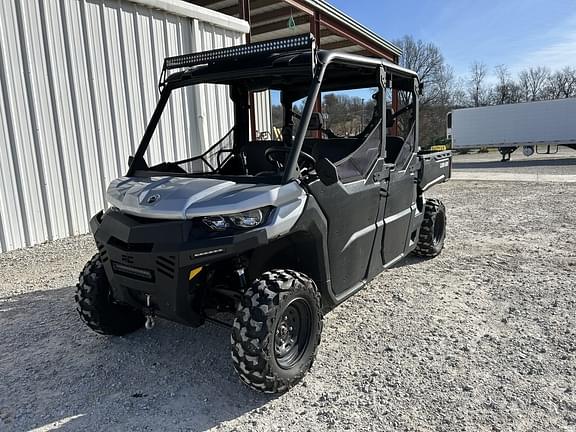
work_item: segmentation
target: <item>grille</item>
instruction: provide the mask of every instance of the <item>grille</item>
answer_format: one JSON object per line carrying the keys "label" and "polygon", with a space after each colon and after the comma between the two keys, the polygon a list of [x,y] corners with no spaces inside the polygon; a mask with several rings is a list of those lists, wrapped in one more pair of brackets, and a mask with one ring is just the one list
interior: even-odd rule
{"label": "grille", "polygon": [[156,260],[157,272],[171,279],[173,279],[175,275],[176,256],[158,256]]}
{"label": "grille", "polygon": [[103,244],[99,243],[101,242],[96,242],[96,243],[99,253],[101,260],[103,263],[107,262],[109,258],[106,249]]}
{"label": "grille", "polygon": [[153,247],[153,243],[127,243],[115,237],[111,237],[108,243],[113,246],[124,251],[131,252],[150,252]]}

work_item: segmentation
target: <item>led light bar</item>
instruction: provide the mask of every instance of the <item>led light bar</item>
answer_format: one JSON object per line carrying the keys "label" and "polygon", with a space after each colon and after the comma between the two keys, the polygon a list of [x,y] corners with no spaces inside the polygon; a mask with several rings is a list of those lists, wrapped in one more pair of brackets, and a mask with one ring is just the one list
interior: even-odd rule
{"label": "led light bar", "polygon": [[236,46],[171,57],[166,58],[164,62],[164,70],[191,67],[197,65],[204,64],[227,59],[234,59],[243,56],[255,55],[268,53],[269,54],[288,51],[308,49],[313,48],[314,44],[314,38],[311,34],[307,34],[272,40],[259,42]]}
{"label": "led light bar", "polygon": [[112,263],[112,267],[115,273],[125,276],[145,281],[154,281],[154,276],[152,271],[135,267],[129,266],[113,261]]}

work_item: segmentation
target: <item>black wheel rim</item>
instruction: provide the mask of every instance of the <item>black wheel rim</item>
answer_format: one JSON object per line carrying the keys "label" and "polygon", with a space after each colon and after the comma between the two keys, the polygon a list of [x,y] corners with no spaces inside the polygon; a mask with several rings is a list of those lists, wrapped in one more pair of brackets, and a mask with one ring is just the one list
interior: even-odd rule
{"label": "black wheel rim", "polygon": [[445,217],[444,213],[441,212],[437,213],[436,218],[434,225],[434,234],[433,239],[434,245],[438,245],[443,239],[444,238],[445,226]]}
{"label": "black wheel rim", "polygon": [[310,338],[312,322],[312,315],[310,307],[303,298],[295,298],[288,304],[276,326],[274,337],[274,351],[276,360],[279,366],[284,369],[290,369],[302,358],[310,342]]}

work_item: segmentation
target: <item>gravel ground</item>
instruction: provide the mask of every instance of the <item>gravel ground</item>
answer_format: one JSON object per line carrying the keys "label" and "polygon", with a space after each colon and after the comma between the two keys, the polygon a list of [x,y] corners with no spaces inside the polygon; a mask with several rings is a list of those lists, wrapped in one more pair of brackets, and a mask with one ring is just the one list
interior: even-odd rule
{"label": "gravel ground", "polygon": [[79,320],[74,310],[73,295],[77,273],[96,249],[87,235],[0,255],[0,430],[67,430],[272,431],[576,431],[576,241],[575,232],[576,184],[451,182],[437,187],[433,193],[444,200],[448,209],[449,231],[445,250],[438,258],[428,261],[410,258],[398,267],[385,272],[362,291],[325,317],[325,329],[316,364],[303,383],[280,397],[258,395],[241,384],[235,375],[230,361],[228,330],[210,325],[195,330],[161,320],[152,332],[141,331],[124,338],[107,338],[91,332]]}

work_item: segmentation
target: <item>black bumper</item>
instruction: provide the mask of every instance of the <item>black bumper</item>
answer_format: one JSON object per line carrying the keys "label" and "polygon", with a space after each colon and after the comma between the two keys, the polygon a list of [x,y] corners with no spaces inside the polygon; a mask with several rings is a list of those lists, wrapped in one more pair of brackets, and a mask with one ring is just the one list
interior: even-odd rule
{"label": "black bumper", "polygon": [[201,325],[204,319],[201,301],[202,276],[189,280],[190,271],[198,267],[205,266],[232,258],[267,243],[266,229],[258,229],[221,236],[201,232],[190,220],[146,220],[129,216],[116,211],[99,212],[91,219],[90,224],[115,300],[142,310],[146,309],[146,297],[149,296],[152,309],[156,315],[191,326]]}

